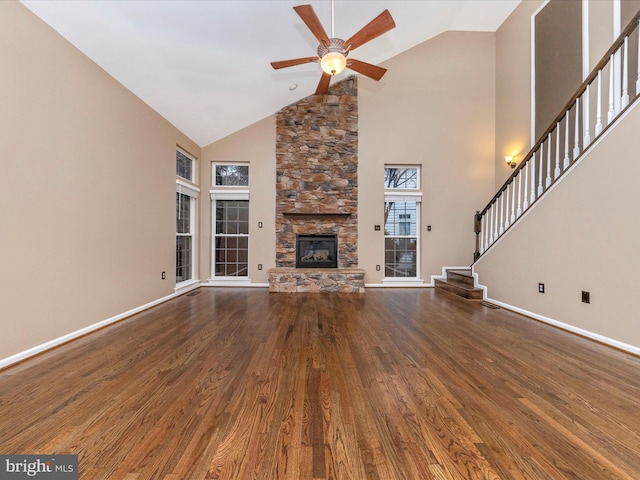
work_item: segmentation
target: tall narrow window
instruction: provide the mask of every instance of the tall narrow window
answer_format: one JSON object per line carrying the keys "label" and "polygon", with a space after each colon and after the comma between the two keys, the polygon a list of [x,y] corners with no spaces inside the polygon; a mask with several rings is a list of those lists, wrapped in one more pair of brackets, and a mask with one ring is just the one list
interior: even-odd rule
{"label": "tall narrow window", "polygon": [[193,182],[195,161],[189,154],[177,148],[176,153],[176,173],[177,177],[176,186],[176,285],[193,280],[195,273],[194,263],[195,255],[195,203],[199,190],[195,185],[181,180],[183,179]]}
{"label": "tall narrow window", "polygon": [[241,164],[219,163],[214,164],[212,170],[213,176],[212,180],[213,188],[211,192],[213,217],[213,261],[212,269],[216,278],[237,278],[248,277],[249,253],[249,164]]}
{"label": "tall narrow window", "polygon": [[389,279],[398,278],[417,278],[419,274],[419,219],[421,196],[419,189],[419,171],[417,167],[387,166],[385,170],[385,202],[384,206],[385,244],[385,278]]}
{"label": "tall narrow window", "polygon": [[216,199],[215,204],[215,249],[214,253],[215,269],[215,276],[248,276],[249,204],[249,200],[228,200]]}

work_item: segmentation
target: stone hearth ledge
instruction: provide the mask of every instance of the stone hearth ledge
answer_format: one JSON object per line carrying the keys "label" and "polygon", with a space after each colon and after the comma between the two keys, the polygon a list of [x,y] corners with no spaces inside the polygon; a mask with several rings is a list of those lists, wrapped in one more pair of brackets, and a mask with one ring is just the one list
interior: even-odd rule
{"label": "stone hearth ledge", "polygon": [[333,293],[365,293],[364,278],[366,270],[355,268],[303,268],[277,267],[268,270],[269,282],[269,291],[276,293],[299,293],[303,292],[322,293],[326,292]]}

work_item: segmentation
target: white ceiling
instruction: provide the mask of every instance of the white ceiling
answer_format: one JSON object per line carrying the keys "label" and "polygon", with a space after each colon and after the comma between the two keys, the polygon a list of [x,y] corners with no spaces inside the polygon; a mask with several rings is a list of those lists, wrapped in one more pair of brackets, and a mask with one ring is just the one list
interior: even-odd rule
{"label": "white ceiling", "polygon": [[[316,55],[317,42],[292,7],[304,3],[311,3],[327,33],[331,36],[331,2],[326,0],[102,0],[22,0],[22,3],[120,82],[198,144],[205,146],[276,112],[281,108],[313,93],[320,78],[320,66],[312,63],[275,71],[268,62]],[[495,31],[522,0],[335,0],[335,36],[344,39],[356,32],[387,7],[396,21],[396,28],[352,52],[350,56],[375,65],[447,30]],[[338,82],[344,73],[331,80]],[[289,90],[296,83],[297,89]]]}

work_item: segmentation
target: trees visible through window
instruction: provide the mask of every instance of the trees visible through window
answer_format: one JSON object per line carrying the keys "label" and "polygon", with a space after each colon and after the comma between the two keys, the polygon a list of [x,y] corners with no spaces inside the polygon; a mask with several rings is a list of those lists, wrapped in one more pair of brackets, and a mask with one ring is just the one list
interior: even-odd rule
{"label": "trees visible through window", "polygon": [[385,202],[384,207],[385,233],[385,277],[390,278],[403,277],[414,278],[418,277],[419,237],[419,229],[418,225],[421,196],[419,190],[419,171],[417,167],[387,166],[385,170]]}
{"label": "trees visible through window", "polygon": [[214,177],[215,175],[214,184],[216,186],[249,186],[249,165],[233,164],[216,164],[214,170]]}

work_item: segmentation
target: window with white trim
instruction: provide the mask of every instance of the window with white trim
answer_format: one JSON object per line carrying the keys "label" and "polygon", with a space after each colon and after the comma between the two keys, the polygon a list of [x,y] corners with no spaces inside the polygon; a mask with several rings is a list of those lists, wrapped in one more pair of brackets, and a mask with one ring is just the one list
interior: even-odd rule
{"label": "window with white trim", "polygon": [[394,278],[419,278],[419,247],[420,243],[419,234],[420,230],[419,223],[421,199],[419,171],[419,167],[409,166],[386,166],[385,171],[384,238],[385,236],[384,277],[388,279]]}
{"label": "window with white trim", "polygon": [[248,277],[249,255],[249,188],[242,188],[249,186],[249,164],[215,163],[212,169],[212,177],[213,189],[211,193],[213,220],[212,272],[216,279]]}
{"label": "window with white trim", "polygon": [[212,170],[214,178],[212,182],[214,186],[231,187],[249,187],[249,164],[243,164],[221,163],[216,163]]}
{"label": "window with white trim", "polygon": [[199,192],[199,188],[183,180],[193,181],[195,170],[195,159],[181,149],[176,149],[176,200],[176,285],[194,280],[195,276],[195,218],[196,202]]}
{"label": "window with white trim", "polygon": [[176,175],[189,181],[192,182],[194,181],[195,166],[195,159],[186,152],[177,147],[176,152]]}

